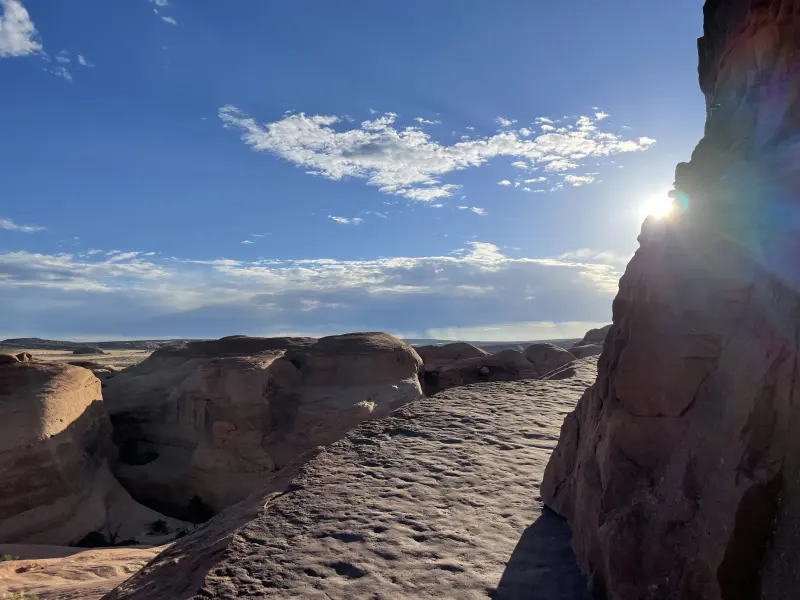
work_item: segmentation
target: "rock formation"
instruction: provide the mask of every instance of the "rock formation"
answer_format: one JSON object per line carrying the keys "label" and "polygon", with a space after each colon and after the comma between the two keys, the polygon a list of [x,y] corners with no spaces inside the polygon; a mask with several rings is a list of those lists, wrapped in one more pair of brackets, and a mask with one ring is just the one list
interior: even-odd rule
{"label": "rock formation", "polygon": [[538,372],[522,353],[512,350],[506,350],[495,354],[449,361],[438,361],[430,365],[426,362],[423,366],[422,377],[423,389],[428,396],[446,389],[475,383],[497,381],[512,381],[526,379],[534,379],[538,377]]}
{"label": "rock formation", "polygon": [[498,382],[458,388],[413,403],[380,420],[365,422],[332,445],[316,449],[278,473],[257,493],[213,518],[190,535],[179,540],[107,596],[105,600],[181,600],[207,598],[412,599],[423,598],[588,600],[588,592],[569,548],[569,532],[562,520],[543,510],[535,494],[546,460],[557,439],[559,422],[595,376],[593,357],[570,380]]}
{"label": "rock formation", "polygon": [[334,336],[315,340],[308,338],[251,338],[239,336],[163,349],[106,382],[105,395],[114,428],[114,440],[120,450],[120,462],[114,472],[136,499],[165,513],[198,522],[245,497],[267,478],[311,447],[332,443],[362,421],[380,417],[422,395],[418,378],[421,360],[410,346],[388,335],[375,333]]}
{"label": "rock formation", "polygon": [[465,342],[456,342],[439,346],[432,345],[415,347],[416,351],[426,365],[433,367],[463,359],[483,358],[490,353],[482,349]]}
{"label": "rock formation", "polygon": [[106,528],[121,540],[140,534],[148,523],[161,516],[143,507],[137,506],[113,478],[106,463],[114,454],[110,438],[110,424],[102,402],[99,380],[89,371],[75,366],[17,361],[0,365],[0,539],[0,543],[33,543],[66,544],[76,542],[92,531]]}
{"label": "rock formation", "polygon": [[598,345],[602,346],[612,326],[611,323],[601,328],[594,329],[590,329],[580,341],[574,344],[573,348],[591,345]]}
{"label": "rock formation", "polygon": [[525,350],[524,356],[533,366],[534,372],[536,376],[540,377],[575,360],[575,356],[567,350],[551,344],[533,344]]}
{"label": "rock formation", "polygon": [[707,104],[706,133],[688,163],[677,166],[674,215],[659,222],[650,217],[643,226],[639,249],[629,264],[613,307],[613,325],[604,344],[596,381],[565,420],[559,443],[546,470],[542,491],[546,503],[570,521],[577,558],[597,592],[613,600],[790,600],[800,595],[800,423],[798,346],[800,338],[800,276],[797,269],[797,223],[800,153],[800,4],[795,0],[707,0],[703,38],[699,40],[700,82]]}

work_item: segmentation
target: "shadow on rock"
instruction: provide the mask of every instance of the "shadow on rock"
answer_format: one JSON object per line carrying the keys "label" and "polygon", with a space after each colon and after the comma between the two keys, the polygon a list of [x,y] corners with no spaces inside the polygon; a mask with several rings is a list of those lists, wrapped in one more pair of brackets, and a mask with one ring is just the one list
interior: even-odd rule
{"label": "shadow on rock", "polygon": [[586,579],[578,568],[571,546],[571,534],[568,524],[556,514],[545,507],[540,517],[524,531],[509,560],[497,588],[490,596],[495,600],[591,600],[592,596],[588,590]]}

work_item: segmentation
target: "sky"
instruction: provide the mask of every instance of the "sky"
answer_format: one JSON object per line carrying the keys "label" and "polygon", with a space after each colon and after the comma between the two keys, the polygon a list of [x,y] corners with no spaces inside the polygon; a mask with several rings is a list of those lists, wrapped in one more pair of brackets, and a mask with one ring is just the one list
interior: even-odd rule
{"label": "sky", "polygon": [[403,337],[484,340],[526,340],[582,336],[585,330],[611,321],[611,304],[645,216],[671,189],[676,163],[687,160],[703,131],[704,105],[697,83],[696,38],[702,34],[701,0],[678,0],[668,3],[519,0],[303,1],[299,2],[192,0],[0,0],[0,338],[29,336],[81,340],[295,334],[319,336],[351,331],[386,331]]}

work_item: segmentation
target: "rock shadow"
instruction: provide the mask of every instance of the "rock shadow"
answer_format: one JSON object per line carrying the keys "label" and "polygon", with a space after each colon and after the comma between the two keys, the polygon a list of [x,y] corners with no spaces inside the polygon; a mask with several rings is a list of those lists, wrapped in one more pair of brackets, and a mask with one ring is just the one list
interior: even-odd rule
{"label": "rock shadow", "polygon": [[509,560],[499,583],[489,596],[494,600],[592,600],[592,595],[589,591],[587,580],[578,568],[571,544],[571,532],[567,523],[555,513],[545,507],[539,518],[524,531]]}

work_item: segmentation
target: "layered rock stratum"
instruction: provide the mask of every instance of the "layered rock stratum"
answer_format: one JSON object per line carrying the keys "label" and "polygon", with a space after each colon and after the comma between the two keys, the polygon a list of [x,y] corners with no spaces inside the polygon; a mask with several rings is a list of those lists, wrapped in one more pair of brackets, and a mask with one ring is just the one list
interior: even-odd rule
{"label": "layered rock stratum", "polygon": [[147,524],[161,516],[136,504],[110,473],[108,466],[116,454],[110,438],[111,426],[103,404],[99,380],[88,370],[76,366],[15,361],[0,364],[0,482],[0,543],[68,544],[77,542],[92,531],[110,532],[121,541],[146,532]]}
{"label": "layered rock stratum", "polygon": [[430,599],[434,598],[588,600],[586,584],[575,564],[565,523],[543,509],[537,493],[544,466],[557,440],[559,424],[596,374],[596,358],[576,362],[573,376],[565,380],[500,382],[459,387],[407,405],[383,419],[366,422],[329,447],[315,449],[280,472],[263,489],[202,525],[196,532],[176,542],[108,596],[108,600],[185,600],[191,598],[359,598]]}
{"label": "layered rock stratum", "polygon": [[334,442],[364,420],[378,418],[422,395],[418,377],[421,360],[412,347],[385,333],[363,333],[319,338],[255,338],[236,336],[157,350],[146,360],[106,381],[104,393],[114,427],[114,440],[121,452],[115,474],[136,499],[166,514],[198,522],[246,497],[269,477],[310,448]]}
{"label": "layered rock stratum", "polygon": [[597,593],[613,600],[789,600],[800,597],[800,418],[798,367],[800,327],[800,273],[798,269],[798,194],[800,183],[800,3],[795,0],[708,0],[705,6],[704,36],[699,41],[699,76],[707,107],[706,132],[689,163],[677,166],[675,188],[675,215],[660,221],[648,219],[643,226],[639,249],[628,266],[613,306],[613,324],[605,341],[597,379],[564,422],[559,443],[548,466],[541,491],[548,506],[569,519],[577,558]]}

